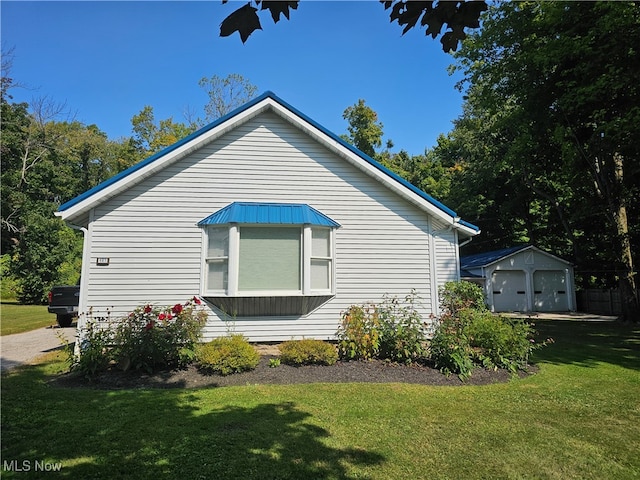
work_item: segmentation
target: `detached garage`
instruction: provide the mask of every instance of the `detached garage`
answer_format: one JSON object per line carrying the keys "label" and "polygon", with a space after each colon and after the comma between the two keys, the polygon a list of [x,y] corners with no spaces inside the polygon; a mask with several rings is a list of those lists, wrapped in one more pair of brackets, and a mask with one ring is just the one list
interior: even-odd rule
{"label": "detached garage", "polygon": [[530,245],[523,245],[460,258],[461,279],[477,283],[483,287],[489,307],[493,312],[529,312],[533,311],[542,312],[576,311],[574,272],[571,263]]}

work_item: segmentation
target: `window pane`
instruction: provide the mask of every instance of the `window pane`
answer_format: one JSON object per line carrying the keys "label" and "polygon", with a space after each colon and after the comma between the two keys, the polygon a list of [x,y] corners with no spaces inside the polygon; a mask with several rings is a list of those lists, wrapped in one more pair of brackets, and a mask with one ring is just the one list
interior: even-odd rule
{"label": "window pane", "polygon": [[326,229],[318,229],[314,228],[312,231],[312,257],[330,257],[330,230]]}
{"label": "window pane", "polygon": [[209,228],[208,235],[208,251],[207,255],[209,258],[216,257],[228,257],[229,231],[228,227],[223,228]]}
{"label": "window pane", "polygon": [[259,227],[241,227],[240,232],[239,261],[238,289],[242,291],[249,290],[301,290],[301,232],[301,228]]}
{"label": "window pane", "polygon": [[227,288],[228,271],[226,258],[222,260],[218,260],[208,261],[207,282],[207,290],[226,290]]}
{"label": "window pane", "polygon": [[331,264],[329,260],[324,260],[313,259],[311,262],[311,290],[328,290],[330,287],[330,264]]}

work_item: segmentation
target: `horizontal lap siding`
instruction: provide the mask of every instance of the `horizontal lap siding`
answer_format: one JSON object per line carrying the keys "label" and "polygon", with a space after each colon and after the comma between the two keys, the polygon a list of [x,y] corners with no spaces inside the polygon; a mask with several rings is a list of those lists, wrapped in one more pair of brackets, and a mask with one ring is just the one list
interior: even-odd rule
{"label": "horizontal lap siding", "polygon": [[[336,297],[306,317],[259,317],[228,319],[212,310],[205,332],[206,338],[223,335],[230,330],[245,334],[253,341],[273,341],[304,337],[331,338],[337,329],[341,312],[353,304],[380,301],[384,294],[404,297],[415,287],[422,298],[425,318],[432,312],[429,231],[427,214],[390,191],[384,186],[273,114],[264,114],[168,167],[96,209],[91,227],[92,243],[88,305],[97,310],[111,308],[118,316],[145,302],[166,305],[184,301],[200,291],[202,236],[196,222],[234,201],[255,202],[306,203],[342,224],[336,233]],[[94,264],[97,257],[110,257],[110,265],[101,267]]]}

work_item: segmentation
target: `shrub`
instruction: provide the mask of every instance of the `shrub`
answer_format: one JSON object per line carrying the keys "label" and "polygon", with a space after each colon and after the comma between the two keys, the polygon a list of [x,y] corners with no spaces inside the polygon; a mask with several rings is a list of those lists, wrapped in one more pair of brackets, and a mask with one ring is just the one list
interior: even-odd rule
{"label": "shrub", "polygon": [[345,312],[343,312],[341,324],[336,335],[338,339],[338,353],[340,358],[351,360],[366,360],[374,358],[377,355],[379,347],[379,322],[377,309],[372,305],[367,306],[353,305]]}
{"label": "shrub", "polygon": [[440,306],[444,315],[451,315],[456,316],[460,310],[471,309],[481,311],[486,309],[483,290],[477,285],[470,282],[460,281],[462,282],[448,282],[439,289]]}
{"label": "shrub", "polygon": [[94,376],[97,372],[106,370],[109,366],[112,360],[110,353],[113,346],[114,331],[108,327],[101,327],[99,323],[92,319],[87,324],[83,330],[79,347],[80,355],[76,356],[73,345],[69,344],[65,347],[71,370],[80,372],[88,377]]}
{"label": "shrub", "polygon": [[488,368],[504,368],[513,373],[526,367],[531,352],[544,344],[536,344],[533,338],[535,332],[530,324],[525,321],[498,316],[487,312],[483,312],[474,316],[474,321],[467,326],[466,335],[477,362]]}
{"label": "shrub", "polygon": [[316,364],[321,365],[334,365],[338,359],[338,354],[334,346],[322,340],[304,339],[302,340],[294,340],[285,342],[279,345],[279,349],[281,353],[280,359],[283,363],[296,366]]}
{"label": "shrub", "polygon": [[240,334],[234,334],[229,336],[217,338],[208,343],[199,346],[197,350],[197,361],[200,369],[206,372],[226,375],[237,373],[254,369],[259,364],[260,356],[254,347]]}
{"label": "shrub", "polygon": [[526,368],[529,357],[532,351],[547,344],[551,339],[541,343],[535,343],[533,325],[518,319],[513,320],[493,314],[488,311],[482,299],[482,290],[476,285],[466,282],[448,282],[440,292],[443,313],[430,344],[430,356],[436,367],[447,374],[454,373],[464,379],[470,376],[475,364],[488,368],[503,368],[513,373],[520,369]]}
{"label": "shrub", "polygon": [[80,331],[79,356],[69,351],[69,358],[72,370],[77,370],[89,376],[106,369],[113,364],[117,364],[121,369],[126,370],[131,368],[144,370],[150,373],[157,368],[172,368],[185,366],[195,359],[195,346],[207,316],[206,312],[197,308],[201,301],[196,296],[186,303],[162,308],[146,305],[138,307],[125,318],[113,321],[109,319],[90,319]]}
{"label": "shrub", "polygon": [[471,348],[462,326],[464,322],[458,318],[450,315],[444,315],[441,319],[429,344],[429,355],[434,364],[434,366],[447,375],[456,374],[462,379],[468,378],[471,374],[473,367],[473,363],[471,357]]}
{"label": "shrub", "polygon": [[113,353],[115,359],[124,371],[130,368],[151,372],[158,367],[165,368],[182,367],[192,362],[195,357],[195,346],[200,336],[206,317],[206,313],[202,311],[196,311],[195,307],[200,301],[195,297],[183,305],[177,304],[171,307],[159,308],[148,305],[138,307],[117,325],[114,338],[115,342]]}
{"label": "shrub", "polygon": [[427,351],[425,325],[417,308],[419,298],[414,290],[402,302],[396,297],[384,297],[383,302],[377,307],[379,326],[380,343],[378,357],[401,363],[410,363],[424,359]]}

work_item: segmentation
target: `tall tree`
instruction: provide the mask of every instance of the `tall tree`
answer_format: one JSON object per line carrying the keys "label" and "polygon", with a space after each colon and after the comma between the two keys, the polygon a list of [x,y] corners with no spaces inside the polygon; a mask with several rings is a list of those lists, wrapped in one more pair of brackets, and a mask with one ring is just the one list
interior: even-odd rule
{"label": "tall tree", "polygon": [[209,77],[204,77],[199,81],[199,85],[205,90],[209,98],[208,102],[204,108],[206,117],[205,121],[210,122],[223,116],[244,104],[253,98],[257,91],[257,87],[241,75],[236,73],[232,73],[223,78],[216,75]]}
{"label": "tall tree", "polygon": [[383,129],[383,125],[378,119],[377,113],[373,109],[366,105],[366,101],[360,98],[355,105],[346,108],[343,114],[343,118],[348,121],[348,135],[342,135],[344,139],[366,154],[372,157],[375,156],[375,149],[382,145]]}
{"label": "tall tree", "polygon": [[510,175],[531,193],[531,199],[553,212],[560,225],[569,233],[578,225],[587,223],[576,214],[591,215],[584,232],[595,230],[609,239],[611,256],[618,277],[623,299],[625,317],[637,321],[640,312],[634,266],[638,243],[638,189],[640,185],[640,151],[634,139],[640,134],[640,92],[637,80],[640,76],[640,5],[628,2],[504,2],[491,7],[483,22],[483,29],[469,38],[457,54],[458,68],[464,72],[469,101],[474,105],[469,117],[492,121],[493,131],[487,133],[489,142],[499,135],[504,148],[492,150],[493,157],[509,171]]}

